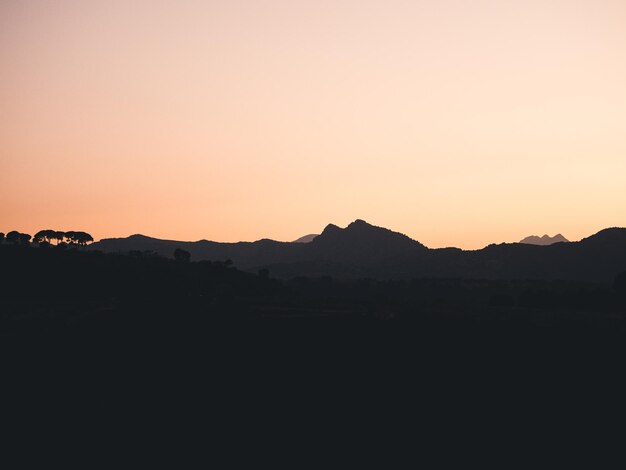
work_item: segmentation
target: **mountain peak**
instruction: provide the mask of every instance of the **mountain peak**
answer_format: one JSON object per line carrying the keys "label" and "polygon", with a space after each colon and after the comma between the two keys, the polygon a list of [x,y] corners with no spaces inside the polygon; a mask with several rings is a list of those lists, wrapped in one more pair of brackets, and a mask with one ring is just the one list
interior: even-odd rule
{"label": "mountain peak", "polygon": [[346,253],[360,253],[360,256],[375,256],[374,252],[380,255],[387,253],[396,253],[416,249],[426,249],[422,244],[401,233],[391,231],[383,227],[372,225],[361,219],[357,219],[343,229],[333,224],[329,224],[322,233],[313,240],[314,247],[331,246],[337,251],[337,256],[342,256]]}
{"label": "mountain peak", "polygon": [[342,231],[342,229],[336,225],[332,224],[328,224],[324,229],[321,235],[327,235],[332,233],[336,233]]}
{"label": "mountain peak", "polygon": [[350,227],[357,227],[362,226],[360,227],[366,226],[373,227],[372,225],[368,223],[364,220],[360,219],[356,219],[356,220],[352,222],[347,226]]}

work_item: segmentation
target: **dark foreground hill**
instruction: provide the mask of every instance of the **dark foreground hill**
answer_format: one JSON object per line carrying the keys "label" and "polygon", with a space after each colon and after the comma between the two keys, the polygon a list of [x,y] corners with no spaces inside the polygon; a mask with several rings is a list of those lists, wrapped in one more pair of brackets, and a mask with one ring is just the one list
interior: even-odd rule
{"label": "dark foreground hill", "polygon": [[88,330],[108,334],[156,330],[170,334],[177,331],[202,334],[208,324],[271,322],[349,321],[360,325],[388,321],[418,328],[417,332],[433,326],[466,333],[474,328],[503,328],[550,327],[602,325],[626,325],[623,319],[626,313],[626,272],[610,283],[567,281],[443,279],[379,280],[367,279],[341,281],[326,277],[298,277],[285,281],[269,278],[266,271],[255,274],[244,272],[219,262],[185,262],[144,254],[125,255],[61,248],[0,245],[0,335],[34,332]]}
{"label": "dark foreground hill", "polygon": [[105,239],[93,244],[90,248],[112,253],[119,253],[152,251],[164,257],[171,257],[175,249],[180,248],[189,251],[193,260],[232,260],[235,266],[246,271],[256,272],[263,268],[269,269],[272,276],[285,279],[300,276],[329,276],[345,279],[371,278],[380,279],[441,278],[489,279],[554,279],[609,282],[626,269],[626,228],[606,229],[579,242],[561,243],[543,246],[520,243],[492,245],[480,250],[468,251],[455,248],[429,249],[420,243],[402,234],[357,220],[343,229],[331,224],[309,243],[287,243],[265,239],[254,242],[222,243],[208,241],[186,242],[156,239],[140,235],[116,239]]}
{"label": "dark foreground hill", "polygon": [[[4,374],[7,389],[21,385],[15,396],[29,402],[23,409],[58,407],[64,420],[71,409],[60,397],[77,406],[75,412],[92,420],[94,406],[108,416],[115,431],[140,409],[147,425],[160,431],[169,414],[193,417],[192,433],[207,422],[216,424],[216,410],[224,410],[224,430],[234,423],[238,429],[261,410],[267,413],[260,423],[274,422],[280,412],[290,415],[284,427],[292,432],[294,415],[300,421],[302,408],[310,409],[323,429],[349,407],[348,419],[359,425],[377,415],[406,416],[407,410],[416,410],[418,422],[424,423],[424,410],[433,410],[433,421],[449,427],[453,417],[466,423],[468,410],[478,410],[469,424],[484,423],[489,404],[499,416],[509,407],[538,414],[533,398],[554,413],[555,403],[563,403],[564,415],[580,418],[580,403],[590,402],[594,415],[608,396],[598,385],[598,363],[618,382],[622,355],[619,348],[626,336],[626,273],[612,285],[572,281],[513,281],[438,279],[336,281],[328,277],[275,280],[263,273],[251,274],[217,262],[185,262],[143,253],[125,255],[56,247],[13,246],[0,244],[0,335],[8,344],[16,335],[22,347],[6,348]],[[575,379],[551,393],[549,384],[562,381],[567,362]],[[600,392],[600,400],[590,400],[579,383],[590,383]],[[335,243],[344,243],[345,233],[332,228]],[[591,380],[580,376],[586,369],[596,373]],[[19,370],[16,379],[5,371],[11,368]],[[532,414],[529,426],[542,422]],[[22,402],[9,395],[12,406]],[[494,429],[503,430],[501,422],[494,422]],[[572,390],[578,391],[582,398],[572,398]],[[399,245],[407,241],[393,234]],[[36,378],[34,385],[23,377]],[[176,432],[187,427],[175,425]],[[590,352],[599,359],[590,361]]]}

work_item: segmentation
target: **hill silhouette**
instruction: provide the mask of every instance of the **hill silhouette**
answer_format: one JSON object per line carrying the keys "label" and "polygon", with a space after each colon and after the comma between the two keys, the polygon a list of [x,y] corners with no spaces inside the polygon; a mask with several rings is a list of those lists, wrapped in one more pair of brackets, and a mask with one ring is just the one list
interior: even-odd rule
{"label": "hill silhouette", "polygon": [[546,234],[540,237],[535,235],[530,236],[526,237],[519,242],[524,244],[543,245],[550,245],[555,243],[564,242],[570,242],[560,233],[552,237]]}
{"label": "hill silhouette", "polygon": [[237,267],[246,270],[253,270],[280,263],[323,263],[355,265],[370,264],[411,251],[426,249],[423,245],[402,234],[384,228],[373,226],[362,220],[357,220],[343,229],[330,223],[321,234],[308,243],[282,242],[266,239],[252,242],[223,243],[204,240],[193,242],[185,242],[169,240],[162,240],[137,234],[126,238],[105,239],[91,245],[91,249],[117,253],[126,253],[132,251],[152,251],[164,257],[171,257],[175,249],[183,249],[189,252],[193,260],[219,260],[232,259]]}
{"label": "hill silhouette", "polygon": [[190,252],[192,261],[207,260],[232,260],[236,267],[245,271],[255,272],[261,269],[268,269],[272,276],[285,279],[300,276],[329,276],[348,279],[367,278],[385,279],[434,278],[508,279],[556,279],[609,282],[626,269],[626,228],[606,229],[579,242],[559,243],[544,246],[522,243],[507,243],[490,245],[480,250],[462,250],[457,248],[431,249],[403,234],[369,224],[362,220],[356,220],[344,229],[330,223],[321,234],[308,243],[289,243],[265,239],[254,242],[222,243],[203,240],[195,242],[183,242],[157,239],[139,235],[115,239],[105,239],[91,245],[90,249],[116,253],[135,251],[151,251],[168,258],[177,248]]}

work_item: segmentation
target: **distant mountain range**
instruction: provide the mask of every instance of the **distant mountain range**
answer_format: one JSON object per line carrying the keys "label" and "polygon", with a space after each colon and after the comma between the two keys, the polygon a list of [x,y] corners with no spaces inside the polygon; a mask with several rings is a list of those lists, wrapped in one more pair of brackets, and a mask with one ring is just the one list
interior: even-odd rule
{"label": "distant mountain range", "polygon": [[265,239],[254,242],[222,243],[204,240],[193,242],[162,240],[140,235],[133,235],[127,238],[104,239],[91,245],[89,248],[109,252],[152,251],[171,258],[175,249],[180,248],[190,252],[193,261],[207,260],[222,261],[230,259],[238,269],[253,271],[266,267],[272,276],[280,278],[330,276],[338,278],[361,278],[396,279],[425,278],[540,279],[564,279],[608,282],[613,280],[617,274],[626,270],[626,228],[608,228],[578,242],[563,243],[541,246],[525,243],[512,243],[492,244],[480,250],[463,250],[456,248],[430,249],[405,235],[384,228],[371,225],[362,220],[356,220],[343,229],[331,224],[309,241],[281,242]]}
{"label": "distant mountain range", "polygon": [[318,234],[310,234],[299,238],[296,240],[292,242],[294,243],[310,243],[314,238],[318,236]]}
{"label": "distant mountain range", "polygon": [[521,240],[519,243],[528,244],[539,245],[543,245],[543,246],[561,242],[570,242],[562,234],[558,234],[553,237],[551,237],[546,234],[540,237],[535,235],[529,236]]}

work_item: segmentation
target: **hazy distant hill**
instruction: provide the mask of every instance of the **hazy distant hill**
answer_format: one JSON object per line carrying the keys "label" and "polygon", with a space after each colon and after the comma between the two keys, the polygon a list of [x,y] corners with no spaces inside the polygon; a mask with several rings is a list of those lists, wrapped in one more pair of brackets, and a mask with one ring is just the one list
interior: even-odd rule
{"label": "hazy distant hill", "polygon": [[562,234],[558,234],[553,237],[551,237],[545,234],[540,237],[535,235],[529,236],[521,240],[519,243],[538,245],[549,245],[560,242],[570,242]]}
{"label": "hazy distant hill", "polygon": [[313,241],[314,238],[318,236],[318,234],[310,234],[303,236],[292,242],[293,243],[308,243],[312,241]]}
{"label": "hazy distant hill", "polygon": [[106,252],[151,251],[170,258],[177,247],[190,251],[193,261],[231,259],[237,268],[252,271],[268,267],[272,276],[286,278],[301,276],[311,277],[328,275],[339,278],[360,278],[399,279],[422,278],[527,279],[564,279],[598,281],[612,281],[617,274],[626,270],[626,228],[605,229],[579,242],[560,243],[544,246],[522,243],[491,245],[481,250],[465,251],[457,248],[429,249],[420,243],[402,234],[357,220],[343,229],[331,224],[309,243],[289,243],[264,239],[255,242],[221,243],[204,240],[196,242],[184,242],[156,239],[140,235],[116,239],[105,239],[91,245],[91,249],[98,249]]}
{"label": "hazy distant hill", "polygon": [[97,249],[108,252],[152,251],[164,257],[172,257],[175,249],[180,248],[190,252],[192,261],[208,260],[221,261],[230,259],[241,269],[251,269],[271,263],[290,260],[297,256],[303,244],[281,242],[265,239],[253,242],[222,243],[204,240],[189,242],[156,239],[142,235],[133,235],[126,238],[120,238],[104,239],[91,245],[92,249]]}

